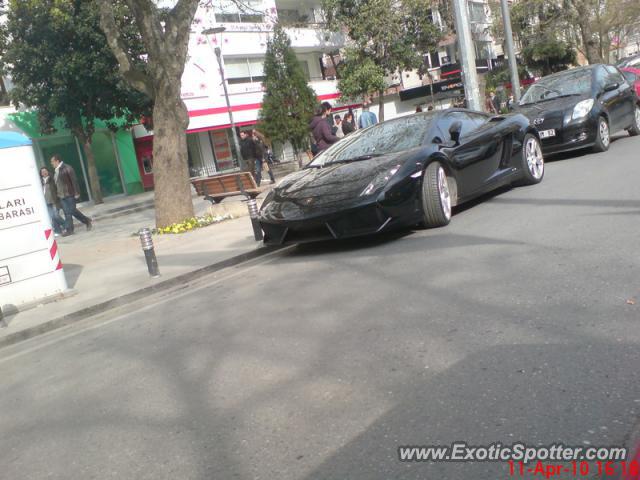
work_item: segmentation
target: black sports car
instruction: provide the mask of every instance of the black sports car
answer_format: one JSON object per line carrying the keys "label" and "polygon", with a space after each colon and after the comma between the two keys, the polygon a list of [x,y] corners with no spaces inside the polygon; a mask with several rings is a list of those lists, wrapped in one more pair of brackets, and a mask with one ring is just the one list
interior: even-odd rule
{"label": "black sports car", "polygon": [[619,70],[615,66],[597,64],[564,71],[543,78],[531,86],[523,96],[516,110],[528,116],[539,131],[544,154],[548,154],[590,147],[599,152],[605,151],[610,147],[610,135],[625,128],[631,135],[640,135],[640,102],[633,89]]}
{"label": "black sports car", "polygon": [[259,216],[265,243],[278,244],[347,237],[385,231],[397,226],[407,226],[421,223],[428,227],[445,226],[451,219],[451,207],[491,190],[514,182],[532,184],[540,182],[544,173],[544,162],[537,132],[524,115],[493,116],[463,109],[454,109],[440,112],[426,112],[390,120],[353,133],[318,155],[305,168],[286,177],[269,193],[262,205]]}

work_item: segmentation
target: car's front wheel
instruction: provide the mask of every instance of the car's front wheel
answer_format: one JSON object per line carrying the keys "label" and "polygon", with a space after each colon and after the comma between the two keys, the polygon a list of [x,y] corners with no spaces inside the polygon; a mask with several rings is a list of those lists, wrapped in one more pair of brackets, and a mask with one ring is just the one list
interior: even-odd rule
{"label": "car's front wheel", "polygon": [[627,130],[631,136],[635,136],[640,135],[640,106],[636,105],[635,107],[634,118],[634,122],[632,126]]}
{"label": "car's front wheel", "polygon": [[610,135],[609,126],[608,122],[605,117],[601,116],[598,119],[596,135],[596,140],[593,149],[596,152],[604,152],[609,149],[610,141]]}
{"label": "car's front wheel", "polygon": [[542,179],[544,175],[544,160],[541,147],[540,142],[536,136],[530,133],[525,135],[522,150],[522,179],[519,184],[526,185],[531,185],[539,183]]}
{"label": "car's front wheel", "polygon": [[447,176],[443,166],[439,162],[435,161],[428,165],[424,173],[422,185],[422,194],[423,224],[428,228],[432,228],[444,226],[450,222],[452,201]]}

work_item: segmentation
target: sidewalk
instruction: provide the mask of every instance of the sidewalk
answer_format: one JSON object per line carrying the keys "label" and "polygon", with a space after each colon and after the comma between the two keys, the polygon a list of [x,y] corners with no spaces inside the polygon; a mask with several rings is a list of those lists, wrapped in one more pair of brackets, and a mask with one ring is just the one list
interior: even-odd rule
{"label": "sidewalk", "polygon": [[[69,288],[75,292],[70,296],[13,314],[8,312],[0,326],[0,347],[51,329],[54,321],[91,307],[100,308],[102,303],[121,297],[170,279],[222,262],[236,262],[270,251],[254,240],[246,204],[241,197],[231,197],[214,206],[200,198],[194,196],[194,207],[197,215],[211,214],[216,215],[232,214],[235,218],[179,235],[157,235],[153,237],[161,278],[151,279],[148,274],[145,259],[137,236],[131,235],[141,228],[154,226],[155,210],[149,202],[152,198],[152,192],[139,195],[109,200],[102,205],[79,207],[83,212],[94,219],[94,229],[88,233],[82,224],[76,225],[76,234],[69,237],[57,237],[57,241]],[[270,188],[268,184],[258,200],[265,196]],[[3,303],[11,303],[9,298]]]}

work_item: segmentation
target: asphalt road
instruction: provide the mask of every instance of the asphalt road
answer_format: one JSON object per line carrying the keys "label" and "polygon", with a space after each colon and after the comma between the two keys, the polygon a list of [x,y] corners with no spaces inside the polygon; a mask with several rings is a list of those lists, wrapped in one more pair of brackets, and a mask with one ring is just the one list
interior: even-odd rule
{"label": "asphalt road", "polygon": [[572,154],[547,164],[545,180],[538,186],[506,190],[457,212],[450,226],[355,241],[296,247],[252,265],[221,275],[126,314],[33,339],[0,352],[0,477],[7,479],[304,479],[513,479],[504,463],[399,463],[397,446],[445,444],[461,439],[473,445],[522,441],[529,444],[620,445],[637,425],[640,408],[640,227],[640,139],[621,135],[606,154]]}

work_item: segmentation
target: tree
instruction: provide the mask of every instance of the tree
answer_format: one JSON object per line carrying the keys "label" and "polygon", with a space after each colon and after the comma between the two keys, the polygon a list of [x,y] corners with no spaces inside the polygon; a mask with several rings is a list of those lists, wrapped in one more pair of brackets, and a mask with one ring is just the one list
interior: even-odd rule
{"label": "tree", "polygon": [[358,52],[347,49],[344,60],[339,68],[340,77],[338,81],[338,89],[343,99],[354,99],[358,97],[363,97],[375,92],[383,91],[386,86],[385,81],[384,69],[378,65],[370,58],[359,58]]}
{"label": "tree", "polygon": [[264,87],[265,93],[259,116],[260,126],[262,130],[271,140],[283,143],[290,141],[296,154],[304,148],[308,138],[309,129],[308,125],[317,101],[316,94],[308,84],[300,63],[297,59],[291,45],[290,39],[280,26],[276,25],[272,36],[268,41],[264,64]]}
{"label": "tree", "polygon": [[[380,121],[384,120],[384,91],[379,80],[398,71],[418,69],[424,65],[423,54],[435,48],[442,35],[441,31],[432,21],[431,12],[432,4],[431,0],[325,0],[323,5],[329,26],[334,29],[345,31],[349,37],[351,44],[345,55],[345,65],[340,74],[343,86],[347,86],[350,95],[358,94],[367,95],[375,88],[379,96],[379,111]],[[375,75],[371,82],[366,82],[363,73],[368,71]]]}
{"label": "tree", "polygon": [[[499,68],[495,68],[487,73],[485,78],[486,84],[486,88],[489,90],[495,90],[498,86],[511,83],[510,69],[506,65]],[[530,75],[524,65],[518,65],[518,74],[520,79],[526,78]]]}
{"label": "tree", "polygon": [[121,7],[126,10],[138,31],[147,54],[145,68],[139,66],[138,58],[133,55],[122,27],[117,23],[116,8],[119,4],[110,0],[96,0],[100,8],[101,26],[106,36],[108,44],[117,59],[120,73],[131,86],[153,99],[153,110],[154,140],[153,145],[156,221],[157,227],[163,227],[193,216],[194,212],[189,181],[186,136],[185,132],[189,121],[187,109],[181,97],[181,79],[186,62],[191,25],[198,6],[198,0],[177,0],[172,8],[160,8],[151,0],[121,0]]}
{"label": "tree", "polygon": [[106,45],[105,37],[99,28],[99,15],[95,4],[88,0],[57,0],[33,1],[9,0],[6,11],[7,19],[0,32],[3,69],[10,74],[15,87],[11,92],[11,99],[16,105],[20,104],[37,109],[41,127],[43,133],[53,133],[53,121],[59,116],[82,145],[87,161],[87,167],[92,194],[95,203],[102,203],[102,195],[91,145],[94,132],[94,120],[99,119],[108,122],[115,118],[126,118],[131,123],[150,108],[149,99],[127,87],[117,73],[116,59]]}
{"label": "tree", "polygon": [[569,68],[569,66],[575,64],[577,60],[575,50],[565,42],[559,41],[545,37],[541,37],[537,41],[526,46],[521,53],[525,64],[532,69],[538,71],[543,76]]}
{"label": "tree", "polygon": [[536,50],[543,50],[550,47],[553,42],[568,45],[582,53],[589,63],[608,62],[612,60],[611,53],[617,49],[618,40],[630,34],[640,20],[640,2],[636,0],[522,0],[512,6],[511,14],[514,33],[522,45],[532,46],[536,44],[542,45]]}

